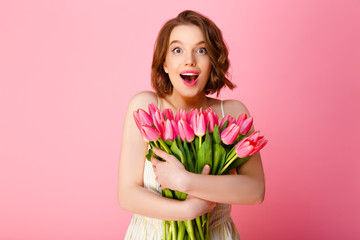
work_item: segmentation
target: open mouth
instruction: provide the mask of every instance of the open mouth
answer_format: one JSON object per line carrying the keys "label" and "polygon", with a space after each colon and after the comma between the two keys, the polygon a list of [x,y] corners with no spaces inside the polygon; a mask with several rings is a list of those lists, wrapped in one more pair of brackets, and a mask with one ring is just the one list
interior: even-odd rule
{"label": "open mouth", "polygon": [[197,81],[198,75],[199,74],[191,73],[182,73],[184,74],[180,74],[181,78],[188,83],[191,83],[195,81],[196,79]]}

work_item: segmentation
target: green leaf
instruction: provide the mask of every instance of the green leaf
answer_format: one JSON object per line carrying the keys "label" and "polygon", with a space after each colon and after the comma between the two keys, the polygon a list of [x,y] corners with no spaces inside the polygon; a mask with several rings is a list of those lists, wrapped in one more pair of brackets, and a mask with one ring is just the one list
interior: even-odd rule
{"label": "green leaf", "polygon": [[200,148],[197,155],[197,158],[195,166],[195,172],[197,173],[201,173],[203,168],[206,164],[210,166],[210,170],[212,166],[212,142],[211,137],[208,131],[207,130],[205,137],[205,139]]}
{"label": "green leaf", "polygon": [[195,136],[195,148],[197,154],[199,150],[199,137],[197,136]]}
{"label": "green leaf", "polygon": [[152,150],[153,149],[149,149],[146,155],[146,159],[149,161],[151,161],[151,156],[155,156],[155,155]]}
{"label": "green leaf", "polygon": [[173,155],[181,162],[181,152],[177,145],[176,141],[174,141],[171,146],[170,148]]}
{"label": "green leaf", "polygon": [[194,168],[193,155],[192,150],[191,152],[185,140],[183,142],[183,148],[185,152],[186,159],[187,165],[187,170],[191,172],[194,172]]}
{"label": "green leaf", "polygon": [[214,130],[212,134],[212,139],[214,143],[220,144],[221,142],[219,127],[219,125],[215,125]]}
{"label": "green leaf", "polygon": [[224,148],[219,144],[213,144],[213,165],[211,169],[211,174],[213,175],[217,175],[220,169],[221,169],[225,162],[225,158],[226,152]]}
{"label": "green leaf", "polygon": [[250,157],[249,155],[248,157],[242,158],[238,158],[230,164],[230,165],[227,169],[228,172],[230,170],[236,168],[244,164]]}
{"label": "green leaf", "polygon": [[172,145],[173,141],[169,140],[164,140],[164,141],[167,145],[169,147]]}
{"label": "green leaf", "polygon": [[[186,159],[185,155],[184,150],[182,151],[180,150],[183,149],[182,145],[180,144],[178,147],[177,142],[178,141],[174,141],[170,148],[173,154],[185,167],[186,169]],[[178,148],[182,148],[181,149],[180,149]]]}
{"label": "green leaf", "polygon": [[220,131],[220,133],[228,126],[229,120],[226,120],[222,127]]}

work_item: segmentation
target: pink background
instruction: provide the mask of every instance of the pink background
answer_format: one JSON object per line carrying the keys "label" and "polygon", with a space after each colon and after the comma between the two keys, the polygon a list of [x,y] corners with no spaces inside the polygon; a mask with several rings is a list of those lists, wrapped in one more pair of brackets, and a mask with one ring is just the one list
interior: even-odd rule
{"label": "pink background", "polygon": [[119,208],[117,201],[117,182],[118,160],[124,114],[128,101],[137,92],[151,89],[149,80],[153,46],[157,34],[163,23],[185,9],[192,9],[207,15],[220,27],[229,46],[233,80],[239,87],[232,92],[227,90],[220,95],[222,99],[234,98],[243,101],[254,117],[256,126],[269,140],[269,144],[262,152],[267,188],[264,204],[252,206],[233,206],[232,216],[243,239],[359,239],[360,199],[359,157],[357,153],[359,143],[360,63],[360,1],[311,0],[295,1],[282,0],[262,1],[197,1],[184,0],[180,2],[158,1],[41,1],[12,1],[1,1],[0,10],[0,239],[10,240],[35,239],[123,239],[131,214]]}

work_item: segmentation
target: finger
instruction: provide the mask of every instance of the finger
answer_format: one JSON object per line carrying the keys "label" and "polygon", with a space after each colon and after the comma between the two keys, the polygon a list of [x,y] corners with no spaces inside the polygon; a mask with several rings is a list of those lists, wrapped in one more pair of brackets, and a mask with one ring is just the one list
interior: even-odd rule
{"label": "finger", "polygon": [[154,168],[155,167],[161,162],[161,161],[156,158],[153,156],[151,156],[151,162]]}
{"label": "finger", "polygon": [[235,168],[234,168],[230,170],[229,169],[229,174],[232,175],[237,175],[237,172]]}
{"label": "finger", "polygon": [[209,165],[205,165],[201,173],[201,174],[206,175],[208,175],[210,172],[210,166]]}
{"label": "finger", "polygon": [[155,154],[161,158],[165,160],[170,160],[172,155],[169,154],[162,150],[158,148],[155,147],[152,149]]}
{"label": "finger", "polygon": [[212,204],[210,209],[213,210],[216,206],[218,204],[214,203]]}

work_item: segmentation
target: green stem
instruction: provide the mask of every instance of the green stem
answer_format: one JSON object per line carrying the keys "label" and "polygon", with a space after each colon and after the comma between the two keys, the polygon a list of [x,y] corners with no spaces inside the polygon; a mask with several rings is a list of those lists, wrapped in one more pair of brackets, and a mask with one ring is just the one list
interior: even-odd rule
{"label": "green stem", "polygon": [[168,232],[167,239],[167,240],[171,240],[173,235],[172,234],[172,228],[170,227]]}
{"label": "green stem", "polygon": [[171,151],[165,142],[160,138],[158,140],[161,145],[168,154],[171,154]]}
{"label": "green stem", "polygon": [[167,223],[167,221],[163,220],[163,240],[166,240],[167,231],[166,227]]}
{"label": "green stem", "polygon": [[191,144],[192,150],[194,154],[194,158],[196,158],[195,155],[196,157],[196,152],[194,144],[194,141],[192,141]]}
{"label": "green stem", "polygon": [[196,240],[194,233],[194,228],[192,222],[192,220],[189,220],[185,221],[185,227],[189,236],[190,240]]}
{"label": "green stem", "polygon": [[178,231],[177,240],[183,240],[185,236],[185,223],[182,221],[177,221],[178,227]]}
{"label": "green stem", "polygon": [[220,176],[223,172],[225,172],[227,168],[231,165],[231,163],[237,159],[238,157],[236,154],[235,155],[231,160],[227,162],[225,166],[223,167],[219,173]]}
{"label": "green stem", "polygon": [[177,226],[176,221],[170,221],[171,228],[172,232],[172,239],[176,240],[177,238]]}
{"label": "green stem", "polygon": [[234,155],[236,155],[235,146],[228,152],[228,153],[226,157],[226,158],[225,162],[229,162],[226,160],[229,159],[233,158]]}
{"label": "green stem", "polygon": [[203,231],[201,218],[203,217],[200,216],[196,218],[196,222],[198,230],[200,237],[201,240],[204,240],[204,235]]}
{"label": "green stem", "polygon": [[210,238],[209,233],[209,213],[206,213],[206,220],[205,235],[205,240],[209,240],[209,236]]}
{"label": "green stem", "polygon": [[169,223],[169,221],[166,221],[166,240],[170,239],[171,237],[172,236],[170,231],[171,231]]}
{"label": "green stem", "polygon": [[158,148],[159,148],[159,146],[157,141],[154,141],[155,146]]}

